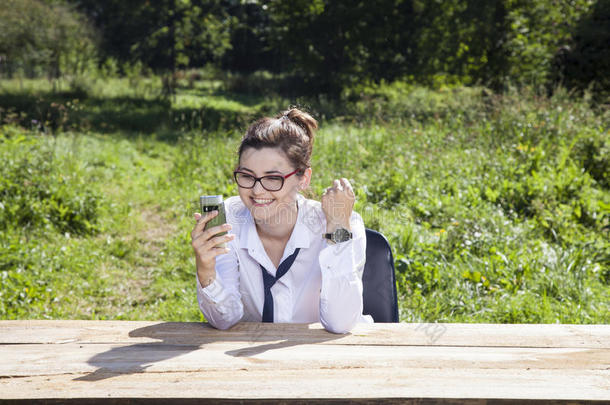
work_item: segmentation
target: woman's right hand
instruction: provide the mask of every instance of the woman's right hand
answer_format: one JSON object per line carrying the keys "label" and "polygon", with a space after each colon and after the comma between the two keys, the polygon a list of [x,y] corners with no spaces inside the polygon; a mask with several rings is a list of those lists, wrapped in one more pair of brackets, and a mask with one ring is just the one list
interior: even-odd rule
{"label": "woman's right hand", "polygon": [[232,234],[228,234],[220,236],[214,236],[220,233],[231,230],[231,225],[227,223],[204,230],[205,224],[217,215],[219,211],[212,211],[202,217],[200,213],[195,213],[196,225],[191,233],[192,240],[192,244],[195,254],[197,266],[197,273],[200,284],[204,288],[211,284],[215,280],[216,276],[215,268],[216,256],[227,253],[230,251],[227,247],[218,246],[233,240],[235,236]]}

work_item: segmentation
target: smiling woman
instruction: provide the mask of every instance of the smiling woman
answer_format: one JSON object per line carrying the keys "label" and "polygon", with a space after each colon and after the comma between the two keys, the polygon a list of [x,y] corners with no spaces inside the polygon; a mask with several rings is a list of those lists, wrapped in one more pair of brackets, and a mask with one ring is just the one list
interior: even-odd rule
{"label": "smiling woman", "polygon": [[[249,127],[241,142],[234,177],[240,194],[226,200],[227,223],[204,230],[205,224],[218,213],[195,214],[197,223],[191,234],[197,265],[197,286],[199,306],[208,321],[217,328],[226,329],[240,321],[287,322],[321,322],[327,330],[337,333],[347,333],[359,322],[372,322],[370,316],[362,316],[362,276],[365,260],[366,239],[362,217],[353,211],[355,198],[350,182],[346,178],[336,179],[323,193],[321,202],[307,199],[299,193],[309,186],[312,174],[310,162],[317,123],[309,114],[293,108],[274,118],[262,118]],[[215,236],[223,231],[229,231],[227,235]]]}

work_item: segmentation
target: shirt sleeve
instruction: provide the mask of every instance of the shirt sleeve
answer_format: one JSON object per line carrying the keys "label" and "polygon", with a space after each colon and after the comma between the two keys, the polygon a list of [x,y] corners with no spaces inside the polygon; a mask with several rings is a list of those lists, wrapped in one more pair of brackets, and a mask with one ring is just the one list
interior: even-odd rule
{"label": "shirt sleeve", "polygon": [[352,213],[350,224],[353,238],[345,242],[334,244],[330,244],[320,252],[319,259],[322,276],[322,285],[320,297],[320,319],[323,326],[329,331],[335,333],[348,333],[363,317],[362,277],[366,256],[366,238],[364,225],[360,216],[356,213]]}
{"label": "shirt sleeve", "polygon": [[197,276],[197,296],[200,309],[208,322],[214,327],[218,329],[228,329],[239,321],[243,316],[243,306],[239,289],[239,265],[236,252],[237,246],[232,240],[228,245],[231,250],[229,253],[220,255],[216,257],[216,278],[214,282],[203,289]]}

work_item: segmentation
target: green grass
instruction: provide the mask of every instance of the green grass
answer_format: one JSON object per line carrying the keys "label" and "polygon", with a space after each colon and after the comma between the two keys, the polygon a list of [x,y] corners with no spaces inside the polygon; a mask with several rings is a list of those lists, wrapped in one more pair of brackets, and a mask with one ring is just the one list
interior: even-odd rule
{"label": "green grass", "polygon": [[[609,111],[558,91],[550,98],[525,90],[498,95],[481,88],[428,89],[397,83],[356,89],[339,103],[323,99],[302,101],[323,121],[315,142],[311,193],[315,198],[337,176],[349,177],[357,193],[356,209],[369,227],[385,233],[393,248],[399,286],[401,321],[463,322],[606,323],[610,320],[610,272]],[[159,98],[159,84],[153,78],[136,82],[116,79],[91,82],[85,91],[66,87],[55,93],[45,81],[0,82],[0,158],[0,318],[158,319],[180,321],[202,320],[195,299],[194,261],[189,236],[199,194],[236,195],[231,175],[241,134],[248,122],[264,113],[273,114],[296,100],[228,92],[221,83],[200,81],[180,89],[174,99]]]}

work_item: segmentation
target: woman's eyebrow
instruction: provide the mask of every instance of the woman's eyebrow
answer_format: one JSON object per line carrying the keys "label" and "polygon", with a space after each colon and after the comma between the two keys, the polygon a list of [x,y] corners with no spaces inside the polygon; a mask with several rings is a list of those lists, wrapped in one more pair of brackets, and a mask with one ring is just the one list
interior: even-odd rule
{"label": "woman's eyebrow", "polygon": [[[238,166],[237,170],[242,170],[250,172],[254,174],[255,172],[249,169],[242,166]],[[282,174],[282,172],[277,170],[272,170],[264,172],[265,174],[269,174],[274,173]]]}
{"label": "woman's eyebrow", "polygon": [[237,169],[237,170],[242,171],[242,170],[244,171],[248,171],[252,173],[253,173],[255,172],[242,166],[238,166]]}

